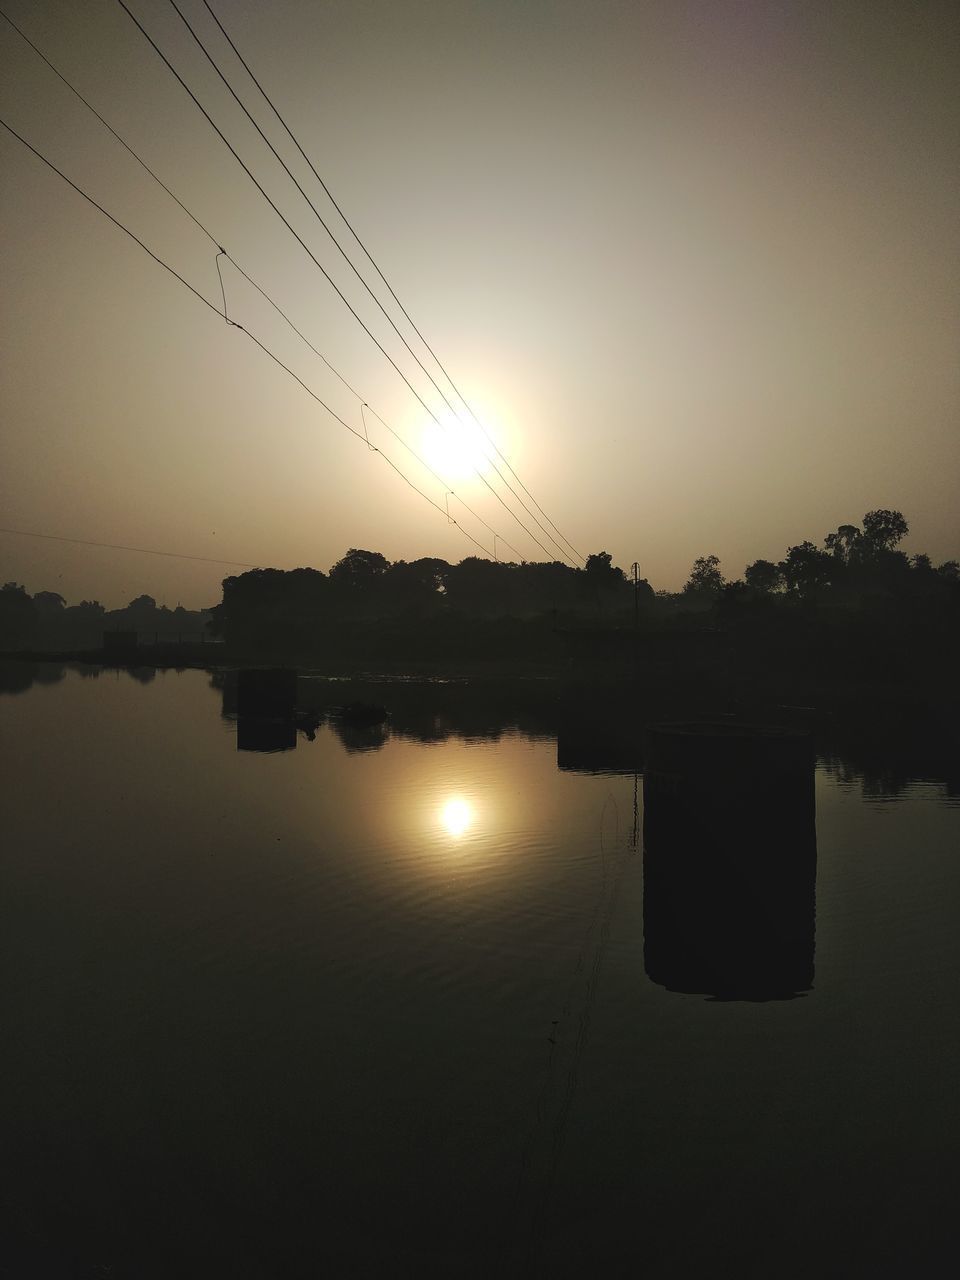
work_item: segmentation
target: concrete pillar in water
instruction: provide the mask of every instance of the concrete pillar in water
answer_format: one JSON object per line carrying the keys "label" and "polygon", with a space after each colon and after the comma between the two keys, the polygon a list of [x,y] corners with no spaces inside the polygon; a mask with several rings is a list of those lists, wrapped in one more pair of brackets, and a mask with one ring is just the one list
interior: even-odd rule
{"label": "concrete pillar in water", "polygon": [[237,671],[237,711],[240,716],[276,718],[292,718],[295,710],[297,691],[297,672],[291,669],[264,669],[254,668]]}
{"label": "concrete pillar in water", "polygon": [[644,962],[649,979],[671,990],[734,999],[784,998],[809,989],[813,985],[816,854],[813,745],[810,736],[799,732],[729,724],[681,723],[656,726],[649,732],[644,785]]}
{"label": "concrete pillar in water", "polygon": [[[236,686],[237,751],[277,752],[296,749],[296,727],[294,718],[297,692],[297,672],[291,669],[254,669],[238,670]],[[224,693],[224,707],[228,706],[226,687]]]}

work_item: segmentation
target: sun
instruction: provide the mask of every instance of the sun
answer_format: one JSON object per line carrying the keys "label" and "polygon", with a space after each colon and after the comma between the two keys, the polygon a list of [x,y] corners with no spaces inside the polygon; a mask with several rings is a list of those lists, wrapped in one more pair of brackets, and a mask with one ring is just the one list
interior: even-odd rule
{"label": "sun", "polygon": [[424,429],[421,446],[421,454],[430,467],[448,484],[459,484],[487,473],[491,467],[487,451],[489,447],[478,429],[472,429],[455,420],[446,427],[431,420]]}

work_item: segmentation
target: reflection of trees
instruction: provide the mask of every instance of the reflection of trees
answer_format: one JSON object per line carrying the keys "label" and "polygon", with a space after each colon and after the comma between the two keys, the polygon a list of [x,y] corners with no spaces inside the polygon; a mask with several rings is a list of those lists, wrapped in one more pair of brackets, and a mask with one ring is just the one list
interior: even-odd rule
{"label": "reflection of trees", "polygon": [[54,683],[63,679],[64,671],[63,666],[10,661],[0,661],[0,693],[15,695],[28,691],[35,683]]}
{"label": "reflection of trees", "polygon": [[66,668],[60,664],[52,663],[37,663],[35,676],[36,682],[42,685],[50,685],[60,683],[65,678]]}
{"label": "reflection of trees", "polygon": [[[558,713],[556,686],[551,682],[529,681],[405,681],[389,682],[354,680],[347,687],[343,682],[300,679],[297,704],[304,710],[316,710],[329,716],[332,724],[343,707],[353,701],[361,706],[385,707],[389,713],[389,735],[430,744],[456,737],[466,740],[495,740],[512,729],[536,737],[555,737]],[[225,707],[230,693],[224,692]]]}
{"label": "reflection of trees", "polygon": [[378,723],[364,723],[338,717],[330,719],[330,725],[344,747],[350,753],[356,753],[374,751],[383,747],[388,739],[390,730],[386,722]]}
{"label": "reflection of trees", "polygon": [[143,685],[151,684],[156,677],[156,667],[140,666],[138,667],[127,667],[125,669],[130,678]]}
{"label": "reflection of trees", "polygon": [[[654,687],[648,690],[641,713],[625,706],[618,692],[545,680],[403,681],[354,680],[348,683],[301,677],[298,683],[296,730],[309,741],[328,713],[352,699],[388,707],[389,731],[346,730],[339,738],[349,750],[375,750],[391,736],[427,744],[444,742],[452,738],[492,742],[509,733],[557,741],[560,767],[597,772],[631,772],[641,766],[644,722],[684,714],[685,706],[674,689],[661,696]],[[911,706],[898,716],[887,703],[872,718],[858,702],[845,716],[829,722],[830,743],[820,760],[842,786],[858,786],[865,797],[897,798],[919,779],[944,784],[948,797],[960,794],[960,761],[943,716],[931,716]],[[67,668],[63,663],[0,662],[0,693],[23,693],[36,684],[62,681]],[[219,697],[221,714],[230,721],[237,717],[236,670],[220,669],[207,672],[208,687]],[[98,679],[104,669],[97,664],[67,664],[82,679]],[[154,668],[141,668],[131,677],[145,683],[154,678]],[[695,710],[696,699],[686,703],[686,715]]]}
{"label": "reflection of trees", "polygon": [[932,782],[942,787],[945,796],[952,798],[960,794],[960,769],[955,752],[946,745],[927,739],[911,747],[902,743],[879,753],[875,747],[872,753],[864,754],[862,749],[852,748],[849,754],[842,756],[834,752],[821,758],[822,765],[844,790],[858,789],[864,800],[897,800],[905,797],[920,782]]}
{"label": "reflection of trees", "polygon": [[[643,717],[623,708],[620,698],[605,698],[595,689],[562,686],[550,681],[351,681],[348,689],[343,682],[300,678],[297,703],[302,712],[325,716],[348,697],[389,708],[390,736],[428,744],[454,739],[495,741],[508,732],[557,741],[560,767],[597,772],[631,772],[642,765]],[[843,786],[866,782],[865,794],[897,795],[916,778],[939,779],[952,795],[960,784],[955,749],[939,725],[922,716],[907,723],[891,720],[886,709],[883,722],[858,734],[835,723],[831,731],[834,742],[820,760]],[[222,696],[222,714],[228,719],[236,715],[236,672],[211,671],[209,685]],[[644,708],[651,719],[675,715],[678,705],[673,697],[667,706],[652,701]]]}
{"label": "reflection of trees", "polygon": [[863,798],[896,798],[902,795],[916,779],[882,766],[859,765],[853,760],[842,760],[834,756],[824,758],[822,762],[825,769],[844,790],[851,790],[858,785]]}

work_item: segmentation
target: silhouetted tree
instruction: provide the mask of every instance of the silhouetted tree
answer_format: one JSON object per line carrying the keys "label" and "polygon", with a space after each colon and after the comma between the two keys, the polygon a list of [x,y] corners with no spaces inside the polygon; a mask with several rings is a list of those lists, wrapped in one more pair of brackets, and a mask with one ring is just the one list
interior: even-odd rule
{"label": "silhouetted tree", "polygon": [[419,616],[434,613],[442,607],[450,565],[442,559],[422,558],[412,562],[399,561],[391,563],[380,581],[378,594],[383,608],[387,613]]}
{"label": "silhouetted tree", "polygon": [[97,623],[101,621],[106,611],[104,606],[97,600],[83,600],[77,605],[68,607],[67,612],[75,615],[82,620]]}
{"label": "silhouetted tree", "polygon": [[288,646],[301,646],[320,636],[329,613],[328,603],[329,583],[326,575],[315,569],[302,568],[286,572],[276,569],[258,569],[224,579],[222,603],[212,610],[211,630],[232,644],[272,651]]}
{"label": "silhouetted tree", "polygon": [[[524,562],[517,570],[521,586],[521,603],[523,611],[529,614],[540,614],[552,611],[575,611],[581,602],[581,580],[585,576],[583,572],[558,561],[548,562]],[[619,584],[615,576],[611,581],[614,588]]]}
{"label": "silhouetted tree", "polygon": [[11,649],[26,648],[35,642],[37,627],[37,612],[33,601],[23,585],[8,581],[0,590],[0,648]]}
{"label": "silhouetted tree", "polygon": [[588,555],[585,564],[584,572],[589,583],[601,590],[606,588],[619,586],[626,580],[622,570],[612,564],[612,558],[610,554],[604,551],[599,553]]}
{"label": "silhouetted tree", "polygon": [[106,611],[103,605],[98,601],[83,600],[77,605],[67,607],[64,611],[60,626],[60,633],[66,642],[72,647],[84,648],[89,647],[99,647],[105,625]]}
{"label": "silhouetted tree", "polygon": [[615,605],[626,584],[626,577],[620,568],[613,565],[611,555],[605,551],[588,555],[582,574],[582,582],[585,595],[600,612],[610,605]]}
{"label": "silhouetted tree", "polygon": [[713,554],[705,557],[700,557],[695,560],[689,577],[683,589],[686,595],[717,596],[725,584],[723,575],[719,568],[720,562],[719,558]]}
{"label": "silhouetted tree", "polygon": [[504,616],[515,612],[519,599],[520,580],[518,576],[519,566],[502,564],[471,555],[449,569],[446,593],[451,607],[462,612],[492,616]]}
{"label": "silhouetted tree", "polygon": [[782,590],[784,585],[783,573],[780,565],[764,559],[759,559],[746,567],[744,574],[746,585],[756,591],[767,594]]}
{"label": "silhouetted tree", "polygon": [[354,548],[350,548],[344,557],[331,567],[329,574],[330,580],[338,586],[353,591],[367,591],[385,575],[390,566],[386,558],[380,553]]}
{"label": "silhouetted tree", "polygon": [[892,551],[907,534],[909,530],[907,522],[899,511],[883,509],[879,509],[865,514],[863,518],[863,540],[872,551]]}
{"label": "silhouetted tree", "polygon": [[155,599],[151,596],[145,594],[134,598],[126,607],[126,611],[132,615],[151,615],[157,611],[157,604]]}
{"label": "silhouetted tree", "polygon": [[[645,578],[640,578],[636,585],[636,591],[642,606],[649,604],[656,599],[656,594],[650,582]],[[631,581],[629,584],[632,590],[633,586]]]}
{"label": "silhouetted tree", "polygon": [[836,532],[826,535],[824,542],[825,547],[836,559],[845,564],[850,561],[863,535],[859,527],[854,525],[846,524],[839,526]]}
{"label": "silhouetted tree", "polygon": [[49,591],[39,591],[33,597],[33,602],[42,621],[61,618],[66,604],[64,597],[58,593]]}
{"label": "silhouetted tree", "polygon": [[779,565],[787,588],[793,594],[801,598],[811,598],[832,582],[836,569],[832,556],[807,540],[799,544],[789,548],[786,557]]}

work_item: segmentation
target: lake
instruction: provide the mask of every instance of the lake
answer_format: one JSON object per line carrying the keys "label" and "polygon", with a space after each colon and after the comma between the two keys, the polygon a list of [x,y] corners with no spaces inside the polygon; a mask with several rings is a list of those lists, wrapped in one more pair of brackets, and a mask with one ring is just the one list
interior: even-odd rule
{"label": "lake", "polygon": [[[416,728],[301,725],[292,750],[241,750],[228,688],[216,673],[50,670],[43,681],[0,696],[3,772],[3,1221],[0,1274],[21,1277],[540,1276],[824,1276],[931,1275],[954,1244],[960,1134],[960,798],[937,766],[887,782],[826,751],[815,774],[815,828],[788,808],[770,818],[769,860],[802,846],[801,884],[787,905],[742,883],[733,895],[660,849],[657,875],[643,841],[644,778],[528,714],[506,715],[481,690],[468,717],[430,711],[428,695],[404,689],[406,705],[425,704]],[[762,979],[786,928],[790,916],[792,978],[775,989],[711,977],[720,952],[761,926],[737,972]],[[701,854],[707,877],[738,841],[721,833]]]}

